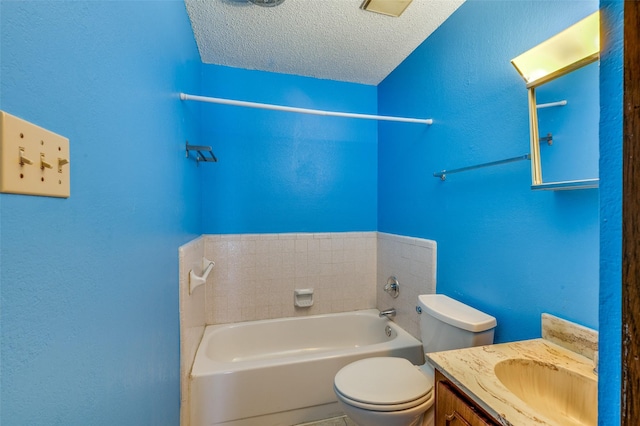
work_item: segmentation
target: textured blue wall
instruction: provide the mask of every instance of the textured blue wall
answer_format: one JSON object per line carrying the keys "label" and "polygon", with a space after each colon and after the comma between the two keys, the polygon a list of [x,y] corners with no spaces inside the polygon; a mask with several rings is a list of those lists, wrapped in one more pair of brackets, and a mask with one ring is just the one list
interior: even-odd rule
{"label": "textured blue wall", "polygon": [[[599,231],[597,190],[550,192],[530,190],[530,163],[526,161],[449,176],[445,183],[433,177],[432,172],[522,155],[529,152],[527,94],[524,83],[510,63],[512,58],[588,15],[598,8],[597,2],[485,1],[470,0],[465,3],[379,86],[379,110],[381,114],[434,117],[434,125],[428,128],[390,123],[379,125],[379,231],[436,239],[438,243],[438,290],[497,316],[496,341],[506,341],[540,336],[540,313],[547,312],[598,329],[598,305]],[[594,80],[590,99],[583,101],[598,104],[598,86]]]}
{"label": "textured blue wall", "polygon": [[[204,233],[251,233],[368,231],[377,230],[377,123],[373,121],[299,114],[206,104],[202,109],[203,143],[213,145],[219,161],[216,165],[206,164],[201,166]],[[372,86],[208,65],[204,65],[202,78],[203,95],[315,109],[373,114],[377,113],[377,89]]]}
{"label": "textured blue wall", "polygon": [[616,1],[601,1],[602,19],[604,31],[602,31],[601,74],[600,175],[601,180],[600,189],[601,244],[600,249],[600,323],[599,346],[600,355],[599,378],[599,424],[603,426],[614,426],[620,424],[621,354],[621,345],[622,245],[622,120],[623,104],[622,100],[623,78],[623,12],[624,2]]}
{"label": "textured blue wall", "polygon": [[1,109],[68,137],[71,149],[71,199],[60,199],[0,194],[1,256],[1,397],[3,425],[133,425],[177,425],[179,421],[179,344],[177,247],[200,232],[198,182],[195,164],[184,159],[184,141],[197,135],[197,108],[180,102],[175,94],[182,90],[198,90],[200,61],[185,8],[182,1],[142,2],[1,2]]}
{"label": "textured blue wall", "polygon": [[[179,405],[177,247],[198,233],[375,230],[434,238],[439,242],[439,290],[495,314],[499,319],[498,341],[538,336],[540,311],[550,312],[592,327],[598,328],[598,197],[602,201],[601,363],[601,380],[600,424],[613,425],[619,422],[619,389],[620,279],[620,145],[602,143],[601,190],[563,193],[531,193],[528,162],[456,175],[443,183],[430,176],[434,171],[522,154],[528,151],[526,92],[509,59],[596,9],[596,2],[468,2],[378,88],[366,86],[212,66],[201,67],[183,2],[0,2],[0,7],[0,108],[66,136],[71,140],[72,198],[65,200],[0,194],[0,410],[2,424],[57,425],[177,425]],[[433,127],[313,117],[177,102],[176,91],[318,108],[436,118]],[[603,2],[616,44],[602,56],[602,141],[620,140],[621,2]],[[213,145],[221,163],[197,167],[183,158],[183,141]]]}

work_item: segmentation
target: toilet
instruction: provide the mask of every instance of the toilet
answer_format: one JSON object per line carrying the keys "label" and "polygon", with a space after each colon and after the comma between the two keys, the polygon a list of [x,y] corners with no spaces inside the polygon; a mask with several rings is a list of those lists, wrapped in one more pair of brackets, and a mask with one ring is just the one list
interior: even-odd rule
{"label": "toilet", "polygon": [[[412,365],[407,359],[394,357],[374,357],[353,362],[339,370],[334,379],[334,389],[339,404],[347,416],[360,426],[433,426],[434,380],[434,368],[427,363],[420,366]],[[425,353],[443,351],[492,344],[496,322],[495,318],[442,294],[419,295],[417,309],[420,314],[420,333]]]}

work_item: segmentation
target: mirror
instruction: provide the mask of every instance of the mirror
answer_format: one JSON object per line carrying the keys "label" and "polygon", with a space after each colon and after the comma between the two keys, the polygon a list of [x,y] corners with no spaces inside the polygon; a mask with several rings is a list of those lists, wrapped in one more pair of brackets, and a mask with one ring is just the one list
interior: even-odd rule
{"label": "mirror", "polygon": [[599,151],[599,74],[599,63],[595,62],[537,88],[537,102],[539,106],[563,100],[567,101],[566,105],[537,108],[539,136],[544,137],[551,133],[552,139],[548,143],[544,141],[540,142],[540,162],[542,183],[547,185],[564,183],[563,187],[577,186],[571,181],[579,181],[582,187],[597,187]]}
{"label": "mirror", "polygon": [[[523,78],[528,89],[532,180],[532,189],[572,189],[593,188],[598,186],[598,128],[599,114],[598,67],[596,62],[599,57],[599,11],[586,18],[510,61]],[[545,103],[567,100],[566,106],[554,106],[542,108]],[[544,166],[546,179],[541,175]],[[536,99],[540,92],[540,102]]]}

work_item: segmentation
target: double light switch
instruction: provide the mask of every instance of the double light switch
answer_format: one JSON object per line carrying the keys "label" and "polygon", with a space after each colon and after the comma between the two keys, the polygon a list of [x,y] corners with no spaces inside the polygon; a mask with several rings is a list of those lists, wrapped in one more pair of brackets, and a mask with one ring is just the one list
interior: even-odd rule
{"label": "double light switch", "polygon": [[69,143],[68,139],[0,110],[0,192],[68,198],[70,194]]}

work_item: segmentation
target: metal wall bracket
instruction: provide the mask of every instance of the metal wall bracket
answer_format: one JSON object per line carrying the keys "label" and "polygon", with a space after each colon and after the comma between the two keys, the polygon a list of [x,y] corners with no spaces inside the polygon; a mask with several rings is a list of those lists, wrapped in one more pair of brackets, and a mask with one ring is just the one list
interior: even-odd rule
{"label": "metal wall bracket", "polygon": [[[186,152],[186,156],[188,159],[190,151],[196,151],[196,160],[199,166],[199,162],[217,162],[218,160],[214,154],[213,154],[211,146],[206,146],[190,145],[187,140],[185,146]],[[210,157],[205,156],[204,152],[208,152],[210,155]]]}
{"label": "metal wall bracket", "polygon": [[547,136],[543,137],[540,137],[539,140],[541,142],[547,142],[547,143],[550,147],[553,143],[553,138],[552,133],[548,133]]}

